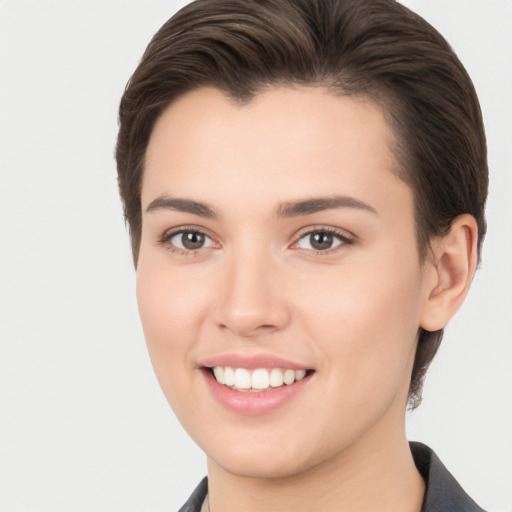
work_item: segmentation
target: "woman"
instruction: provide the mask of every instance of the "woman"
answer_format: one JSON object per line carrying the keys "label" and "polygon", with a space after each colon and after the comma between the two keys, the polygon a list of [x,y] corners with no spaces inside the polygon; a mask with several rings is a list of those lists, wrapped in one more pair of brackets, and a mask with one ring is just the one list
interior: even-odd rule
{"label": "woman", "polygon": [[117,159],[120,189],[132,239],[140,314],[152,362],[165,395],[187,431],[208,456],[208,475],[181,510],[223,512],[233,510],[451,510],[479,510],[427,446],[407,443],[404,422],[405,408],[419,405],[424,376],[442,338],[443,329],[465,299],[476,267],[486,227],[484,209],[487,192],[486,145],[480,109],[470,78],[444,39],[421,18],[392,0],[273,0],[269,2],[198,0],[171,18],[154,37],[121,100]]}

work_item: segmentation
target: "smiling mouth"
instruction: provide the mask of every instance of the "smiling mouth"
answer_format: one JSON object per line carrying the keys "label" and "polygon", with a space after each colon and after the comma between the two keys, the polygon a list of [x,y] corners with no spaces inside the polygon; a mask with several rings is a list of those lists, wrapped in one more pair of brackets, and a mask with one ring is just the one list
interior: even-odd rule
{"label": "smiling mouth", "polygon": [[260,392],[291,385],[296,382],[300,381],[312,374],[314,370],[306,370],[302,369],[298,370],[282,368],[259,368],[252,370],[227,366],[216,366],[207,369],[218,383],[236,391],[247,392]]}

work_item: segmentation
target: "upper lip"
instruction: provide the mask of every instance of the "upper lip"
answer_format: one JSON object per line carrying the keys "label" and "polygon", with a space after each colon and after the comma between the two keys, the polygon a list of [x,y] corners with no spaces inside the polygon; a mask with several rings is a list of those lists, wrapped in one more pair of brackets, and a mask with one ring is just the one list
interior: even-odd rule
{"label": "upper lip", "polygon": [[223,354],[209,357],[201,361],[200,366],[211,368],[221,366],[226,366],[236,368],[254,369],[263,368],[280,368],[298,370],[307,370],[312,368],[271,354],[257,354],[253,355],[230,353],[232,354]]}

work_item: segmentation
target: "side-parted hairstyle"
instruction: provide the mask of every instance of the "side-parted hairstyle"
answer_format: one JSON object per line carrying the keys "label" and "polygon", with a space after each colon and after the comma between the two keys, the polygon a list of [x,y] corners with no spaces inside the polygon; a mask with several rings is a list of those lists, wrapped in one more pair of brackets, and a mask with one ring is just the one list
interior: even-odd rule
{"label": "side-parted hairstyle", "polygon": [[[445,39],[423,19],[394,0],[195,0],[168,20],[152,39],[125,90],[119,109],[119,131],[116,154],[120,191],[131,236],[134,261],[137,266],[142,227],[141,191],[146,149],[155,123],[167,106],[188,92],[201,87],[215,87],[242,104],[249,103],[254,96],[268,88],[283,85],[319,86],[328,88],[335,94],[366,98],[381,107],[395,138],[392,147],[396,162],[395,172],[413,190],[417,239],[420,258],[424,260],[431,238],[446,235],[455,216],[466,213],[473,215],[478,223],[478,253],[486,230],[484,210],[488,186],[486,143],[480,107],[471,79]],[[443,330],[431,332],[420,329],[419,338],[409,392],[409,408],[419,406],[425,373],[441,342]]]}

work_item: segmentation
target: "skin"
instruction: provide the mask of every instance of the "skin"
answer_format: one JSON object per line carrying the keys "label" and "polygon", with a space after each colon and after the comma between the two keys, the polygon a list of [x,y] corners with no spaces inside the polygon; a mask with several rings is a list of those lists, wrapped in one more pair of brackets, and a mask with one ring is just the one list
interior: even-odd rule
{"label": "skin", "polygon": [[[148,147],[142,190],[143,228],[137,275],[137,298],[150,356],[164,393],[182,424],[208,457],[209,493],[211,512],[238,510],[346,510],[420,511],[425,486],[414,465],[405,436],[404,415],[419,326],[433,329],[442,328],[464,300],[475,265],[476,226],[471,216],[457,218],[449,235],[432,243],[433,250],[422,262],[416,244],[412,190],[392,172],[397,166],[389,148],[393,136],[379,108],[370,102],[331,94],[321,88],[282,87],[264,92],[242,107],[213,88],[192,91],[167,108],[155,126]],[[245,416],[224,409],[208,391],[200,363],[206,358],[226,353],[276,355],[315,370],[302,390],[282,407],[265,415]],[[342,206],[299,215],[279,216],[284,204],[315,198],[330,198],[335,194],[363,202],[369,208]],[[217,213],[215,219],[169,207],[147,207],[157,199],[180,198],[206,204]],[[182,236],[170,236],[185,228],[207,235],[205,246],[195,251],[178,248]],[[309,233],[335,230],[332,249],[313,250]]]}

